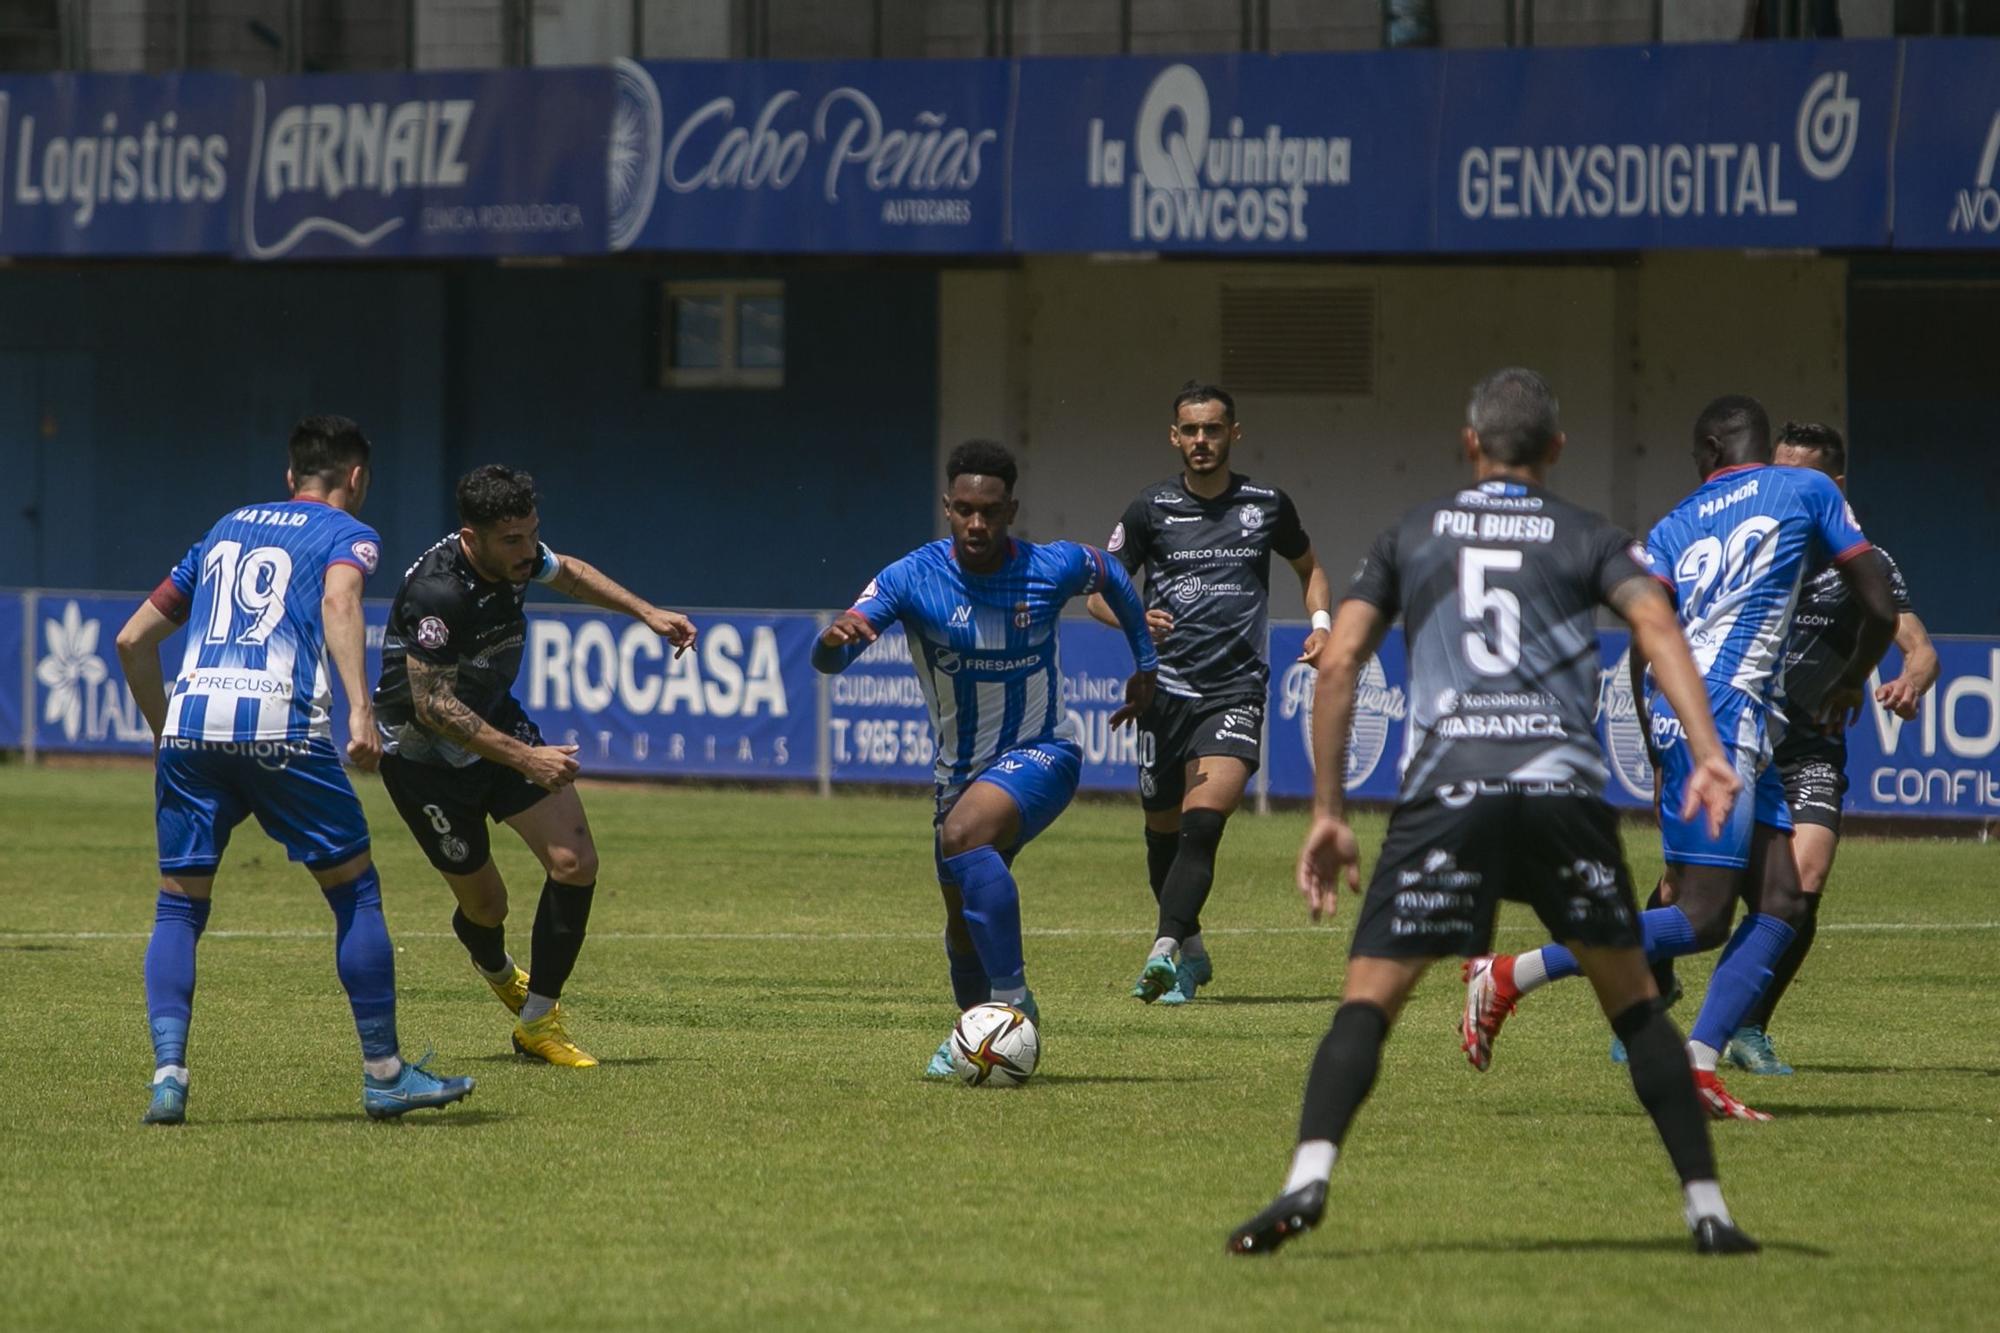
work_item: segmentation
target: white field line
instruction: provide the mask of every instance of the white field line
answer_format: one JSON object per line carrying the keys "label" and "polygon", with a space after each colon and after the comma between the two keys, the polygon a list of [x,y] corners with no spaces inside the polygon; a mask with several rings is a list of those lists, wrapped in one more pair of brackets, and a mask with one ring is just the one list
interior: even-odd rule
{"label": "white field line", "polygon": [[[828,942],[936,942],[942,933],[935,929],[922,931],[845,932],[790,931],[748,932],[644,932],[590,931],[590,941],[663,942],[823,943]],[[1830,922],[1819,925],[1821,932],[1882,933],[2000,930],[2000,921],[1962,922]],[[150,939],[150,931],[29,932],[0,929],[0,943],[48,941],[133,941]],[[213,929],[203,933],[203,940],[276,940],[332,938],[330,929],[262,930]],[[1203,936],[1335,935],[1336,925],[1278,927],[1219,927],[1204,929]],[[1138,937],[1144,928],[1027,928],[1022,932],[1025,938],[1097,938]],[[395,938],[436,940],[456,938],[451,931],[394,930]],[[1502,925],[1500,934],[1540,934],[1538,928],[1525,925]]]}

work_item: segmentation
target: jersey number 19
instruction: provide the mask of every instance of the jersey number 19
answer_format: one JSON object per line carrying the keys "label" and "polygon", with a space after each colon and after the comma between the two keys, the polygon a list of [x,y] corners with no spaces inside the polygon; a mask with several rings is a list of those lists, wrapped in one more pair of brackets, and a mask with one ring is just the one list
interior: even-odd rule
{"label": "jersey number 19", "polygon": [[240,542],[225,540],[212,545],[203,560],[203,579],[211,588],[211,606],[205,641],[213,644],[229,641],[238,609],[249,618],[249,624],[233,637],[238,644],[253,646],[263,645],[281,622],[285,609],[285,594],[292,572],[292,557],[284,548],[273,546],[256,547],[245,553]]}

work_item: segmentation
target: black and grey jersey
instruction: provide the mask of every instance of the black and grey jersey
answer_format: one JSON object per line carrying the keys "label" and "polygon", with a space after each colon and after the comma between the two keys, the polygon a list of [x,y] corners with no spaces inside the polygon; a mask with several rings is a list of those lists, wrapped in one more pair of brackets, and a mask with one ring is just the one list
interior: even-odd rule
{"label": "black and grey jersey", "polygon": [[[1815,720],[1830,690],[1844,673],[1859,640],[1864,615],[1837,566],[1829,566],[1806,580],[1800,591],[1783,656],[1784,709],[1787,728],[1821,729]],[[1899,614],[1913,610],[1906,582],[1898,565],[1881,546],[1872,548],[1887,569],[1893,602]]]}
{"label": "black and grey jersey", "polygon": [[[452,693],[485,721],[510,734],[525,715],[511,693],[523,655],[527,627],[524,606],[527,584],[485,580],[465,557],[457,531],[430,547],[406,573],[395,599],[385,634],[382,672],[373,698],[379,725],[398,755],[409,760],[462,767],[475,763],[479,756],[421,726],[415,719],[406,660],[457,668]],[[537,581],[552,575],[557,559],[544,545]]]}
{"label": "black and grey jersey", "polygon": [[1311,547],[1292,502],[1284,492],[1235,473],[1227,490],[1212,500],[1191,495],[1178,477],[1147,488],[1127,509],[1105,547],[1133,574],[1146,567],[1146,605],[1172,614],[1175,626],[1160,647],[1159,689],[1173,695],[1213,700],[1241,696],[1263,698],[1269,673],[1265,650],[1272,554],[1295,561]]}
{"label": "black and grey jersey", "polygon": [[1530,484],[1495,479],[1412,509],[1378,537],[1361,563],[1347,594],[1404,621],[1409,661],[1410,705],[1399,800],[1406,802],[1437,789],[1446,797],[1476,793],[1481,784],[1549,784],[1592,796],[1601,792],[1607,768],[1593,726],[1601,666],[1593,613],[1620,583],[1648,576],[1630,537],[1603,518]]}

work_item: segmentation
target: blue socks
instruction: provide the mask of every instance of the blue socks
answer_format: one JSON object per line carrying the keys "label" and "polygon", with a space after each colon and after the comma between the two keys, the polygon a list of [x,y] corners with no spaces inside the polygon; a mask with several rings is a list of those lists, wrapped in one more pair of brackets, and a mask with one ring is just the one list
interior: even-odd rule
{"label": "blue socks", "polygon": [[955,1001],[961,1012],[979,1004],[985,1003],[991,998],[991,988],[986,972],[977,953],[963,954],[953,950],[947,937],[946,949],[950,978]]}
{"label": "blue socks", "polygon": [[1015,990],[1025,985],[1018,889],[1002,856],[988,845],[943,860],[944,867],[961,892],[963,917],[993,991]]}
{"label": "blue socks", "polygon": [[187,1041],[195,979],[196,946],[210,916],[212,901],[194,899],[162,889],[158,894],[154,929],[145,955],[144,978],[156,1067],[185,1066]]}
{"label": "blue socks", "polygon": [[372,866],[352,882],[322,890],[336,919],[336,961],[339,978],[348,995],[365,1059],[383,1059],[399,1055],[395,1013],[394,955],[382,908],[379,875]]}
{"label": "blue socks", "polygon": [[[1696,938],[1692,923],[1678,907],[1669,906],[1641,912],[1640,919],[1643,949],[1650,963],[1695,952]],[[1579,975],[1582,970],[1574,954],[1561,944],[1552,944],[1540,950],[1548,981],[1558,980]]]}
{"label": "blue socks", "polygon": [[1793,927],[1769,915],[1751,914],[1740,923],[1710,981],[1705,998],[1689,1038],[1720,1052],[1770,984],[1775,966],[1788,949],[1796,933]]}

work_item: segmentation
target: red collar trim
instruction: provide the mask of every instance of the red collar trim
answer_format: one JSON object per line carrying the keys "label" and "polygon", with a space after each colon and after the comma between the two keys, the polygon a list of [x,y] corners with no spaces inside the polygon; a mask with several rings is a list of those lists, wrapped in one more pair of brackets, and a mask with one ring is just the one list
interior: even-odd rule
{"label": "red collar trim", "polygon": [[1721,468],[1711,473],[1705,480],[1704,484],[1729,475],[1765,467],[1771,465],[1763,463],[1753,462]]}

